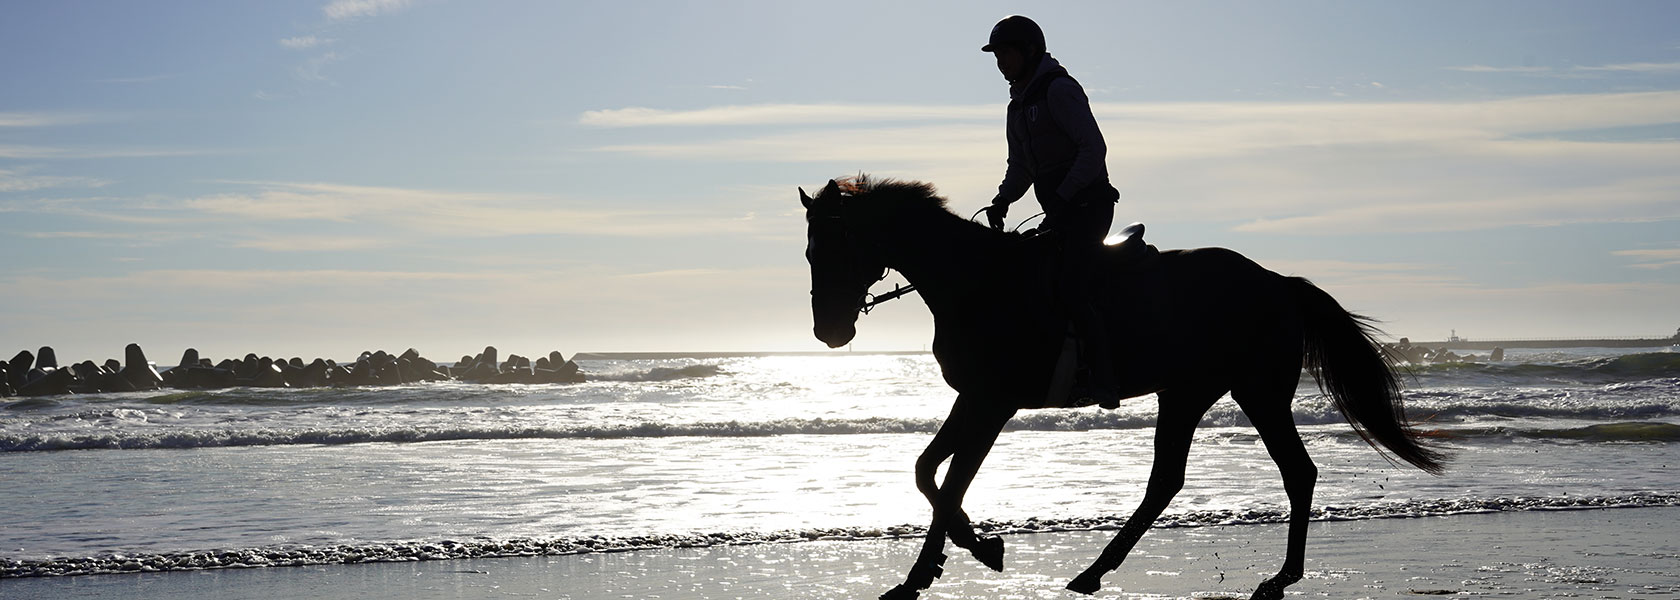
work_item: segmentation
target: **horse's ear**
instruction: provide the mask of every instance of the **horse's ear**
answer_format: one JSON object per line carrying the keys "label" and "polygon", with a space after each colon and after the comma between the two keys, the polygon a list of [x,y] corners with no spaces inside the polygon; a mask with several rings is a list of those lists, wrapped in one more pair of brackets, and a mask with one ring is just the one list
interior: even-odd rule
{"label": "horse's ear", "polygon": [[833,197],[839,195],[839,186],[836,180],[831,179],[820,194],[829,197]]}
{"label": "horse's ear", "polygon": [[803,206],[808,210],[811,206],[812,200],[801,187],[798,188],[801,201]]}

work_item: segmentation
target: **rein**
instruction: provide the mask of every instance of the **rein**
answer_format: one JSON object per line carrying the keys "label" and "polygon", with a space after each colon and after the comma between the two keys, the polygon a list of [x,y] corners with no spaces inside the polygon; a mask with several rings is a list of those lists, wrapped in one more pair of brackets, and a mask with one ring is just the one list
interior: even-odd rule
{"label": "rein", "polygon": [[864,300],[859,309],[862,314],[868,315],[874,307],[881,304],[901,297],[908,294],[916,291],[914,284],[906,286],[902,286],[895,284],[893,291],[878,295],[871,293],[866,293]]}
{"label": "rein", "polygon": [[[876,306],[902,297],[916,291],[915,284],[901,286],[895,283],[893,291],[878,295],[866,292],[858,311],[865,315],[869,314]],[[1034,218],[1046,214],[1041,212],[1017,224],[1012,231],[1017,230],[1027,222]],[[987,208],[982,208],[974,213],[969,220],[974,221]],[[890,271],[883,271],[881,278],[876,281],[884,280]]]}

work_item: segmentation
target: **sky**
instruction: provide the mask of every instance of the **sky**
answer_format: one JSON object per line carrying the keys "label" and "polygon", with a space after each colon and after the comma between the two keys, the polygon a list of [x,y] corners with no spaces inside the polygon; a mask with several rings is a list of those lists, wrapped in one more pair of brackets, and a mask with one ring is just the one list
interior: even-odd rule
{"label": "sky", "polygon": [[[0,353],[53,345],[62,360],[117,358],[136,341],[162,366],[191,346],[208,356],[257,355],[350,358],[363,350],[415,348],[439,361],[494,345],[506,352],[823,350],[811,333],[803,216],[796,189],[859,173],[932,182],[965,217],[989,202],[1004,171],[1006,84],[981,46],[998,18],[1023,12],[1043,25],[1050,50],[1086,88],[1108,144],[1107,168],[1121,195],[1115,226],[1142,220],[1159,248],[1227,246],[1280,273],[1308,277],[1397,339],[1670,335],[1680,323],[1680,2],[602,2],[383,0],[90,2],[9,2],[0,32]],[[921,302],[906,298],[862,318],[853,350],[922,350],[932,338],[931,319]],[[1037,212],[1030,198],[1013,209],[1011,223]]]}

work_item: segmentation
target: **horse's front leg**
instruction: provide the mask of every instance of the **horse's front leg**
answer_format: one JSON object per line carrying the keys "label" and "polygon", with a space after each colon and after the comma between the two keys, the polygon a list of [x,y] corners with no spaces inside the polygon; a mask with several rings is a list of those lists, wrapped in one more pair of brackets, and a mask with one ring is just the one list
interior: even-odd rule
{"label": "horse's front leg", "polygon": [[[1001,570],[1003,549],[1001,538],[994,537],[981,538],[976,535],[968,518],[961,507],[963,497],[1003,426],[1013,414],[1013,410],[964,410],[965,404],[960,397],[953,412],[917,463],[917,485],[933,506],[933,517],[917,560],[903,583],[882,596],[883,600],[914,599],[942,574],[944,561],[943,546],[947,534],[958,546],[970,549],[979,560],[996,570]],[[942,487],[934,483],[936,469],[947,457],[951,457],[951,464]]]}
{"label": "horse's front leg", "polygon": [[[928,501],[931,507],[937,508],[940,488],[936,482],[937,468],[957,451],[956,439],[962,437],[970,419],[969,409],[960,397],[951,414],[917,461],[915,470],[917,487]],[[944,533],[959,547],[968,549],[975,558],[995,571],[1002,571],[1003,542],[999,536],[978,536],[965,512],[959,509],[954,514],[942,520]],[[943,560],[942,547],[935,551],[921,558]],[[1001,431],[1001,422],[995,425]],[[1007,416],[1001,420],[1007,422]]]}

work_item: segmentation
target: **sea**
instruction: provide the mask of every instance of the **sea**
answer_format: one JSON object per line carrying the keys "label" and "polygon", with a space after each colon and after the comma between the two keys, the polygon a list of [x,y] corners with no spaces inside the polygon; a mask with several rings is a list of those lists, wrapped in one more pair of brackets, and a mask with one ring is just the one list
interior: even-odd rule
{"label": "sea", "polygon": [[[580,359],[589,383],[560,385],[437,383],[365,388],[181,390],[0,399],[0,578],[581,553],[640,549],[911,537],[923,530],[931,511],[913,484],[913,464],[955,399],[931,354],[835,354],[831,355]],[[1337,520],[1611,507],[1680,506],[1680,353],[1674,348],[1509,350],[1504,361],[1411,366],[1403,376],[1407,411],[1453,455],[1447,473],[1436,477],[1389,461],[1360,440],[1306,375],[1297,390],[1293,413],[1319,469],[1315,518]],[[986,532],[1112,530],[1137,506],[1150,470],[1156,398],[1145,395],[1110,411],[1096,407],[1023,411],[1007,426],[967,497],[966,510]],[[1196,433],[1185,486],[1158,524],[1165,527],[1281,522],[1288,511],[1283,487],[1260,439],[1228,397],[1214,406]],[[1208,356],[1204,368],[1217,370],[1227,358]]]}

